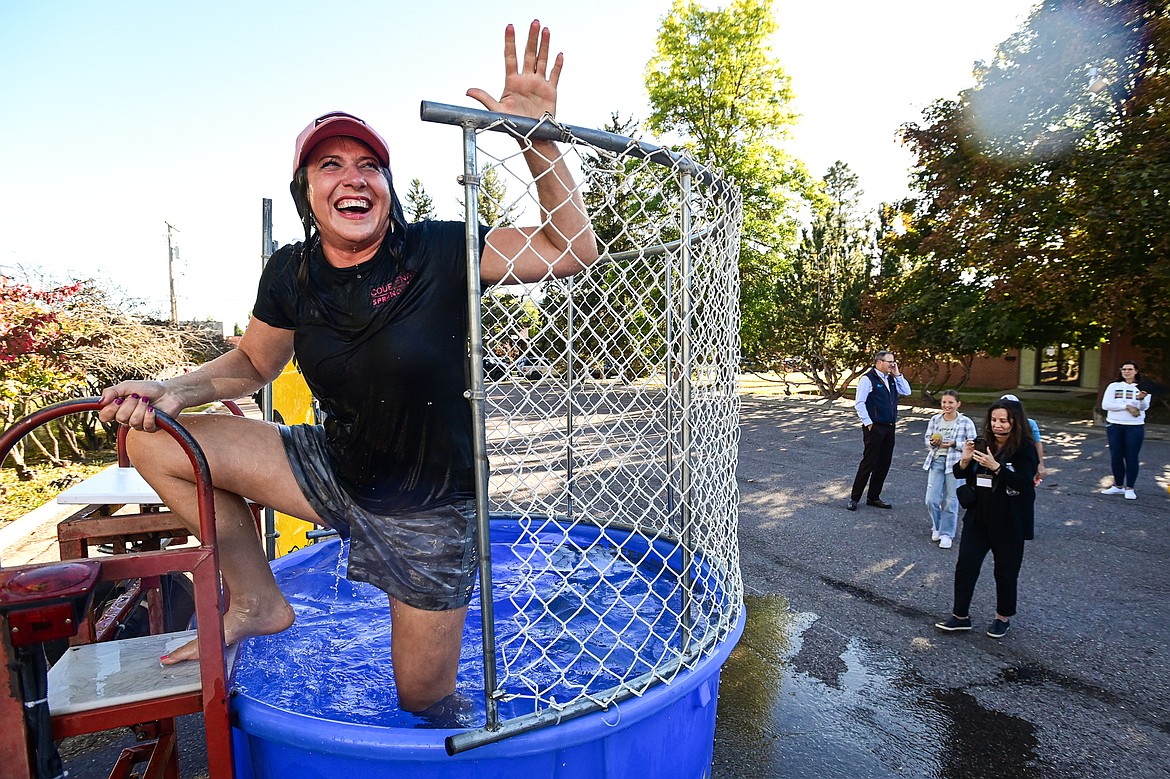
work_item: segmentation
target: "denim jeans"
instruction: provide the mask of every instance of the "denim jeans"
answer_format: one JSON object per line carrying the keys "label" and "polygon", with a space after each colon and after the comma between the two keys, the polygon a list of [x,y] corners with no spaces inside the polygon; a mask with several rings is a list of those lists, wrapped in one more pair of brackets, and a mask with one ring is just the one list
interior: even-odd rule
{"label": "denim jeans", "polygon": [[1106,431],[1111,457],[1112,473],[1115,485],[1132,489],[1135,484],[1139,469],[1139,457],[1144,439],[1144,425],[1109,424]]}
{"label": "denim jeans", "polygon": [[925,501],[932,523],[932,529],[937,530],[940,534],[955,537],[957,529],[959,505],[956,497],[957,481],[951,470],[946,467],[947,457],[944,455],[933,458],[928,473],[928,480]]}

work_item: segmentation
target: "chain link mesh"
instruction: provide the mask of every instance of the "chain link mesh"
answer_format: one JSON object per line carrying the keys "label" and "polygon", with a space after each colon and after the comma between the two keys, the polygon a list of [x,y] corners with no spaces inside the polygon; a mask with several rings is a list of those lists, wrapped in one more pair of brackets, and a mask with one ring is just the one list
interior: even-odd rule
{"label": "chain link mesh", "polygon": [[[680,155],[663,152],[646,157],[646,146],[628,139],[624,151],[608,151],[565,131],[561,149],[582,186],[603,258],[572,277],[489,289],[481,300],[487,434],[490,514],[517,517],[523,538],[516,544],[519,585],[494,593],[499,678],[492,696],[522,712],[554,711],[587,699],[603,707],[699,664],[733,628],[742,607],[735,472],[738,443],[738,244],[742,217],[739,193]],[[529,170],[513,136],[480,133],[476,138],[480,168],[479,215],[493,226],[546,223]],[[583,524],[600,530],[583,536],[572,531]]]}

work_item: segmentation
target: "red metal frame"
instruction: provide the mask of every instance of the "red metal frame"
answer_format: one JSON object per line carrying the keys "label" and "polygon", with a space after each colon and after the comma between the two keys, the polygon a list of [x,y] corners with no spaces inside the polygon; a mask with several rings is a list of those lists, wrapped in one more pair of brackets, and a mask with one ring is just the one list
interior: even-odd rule
{"label": "red metal frame", "polygon": [[[54,738],[156,721],[163,736],[157,741],[165,752],[173,752],[174,740],[164,736],[174,725],[163,722],[181,714],[203,712],[210,779],[229,779],[233,776],[232,745],[228,707],[226,656],[212,483],[208,463],[198,443],[178,422],[162,412],[156,412],[157,426],[176,440],[191,462],[195,475],[199,521],[200,546],[113,555],[103,559],[101,578],[115,580],[162,576],[174,571],[189,571],[194,581],[195,614],[199,627],[197,637],[202,690],[188,695],[173,696],[53,718]],[[24,727],[12,727],[12,723],[24,722],[18,684],[5,663],[0,690],[0,718],[7,726],[0,729],[0,765],[4,765],[6,777],[33,776],[28,751],[28,735]],[[0,463],[16,443],[38,427],[65,415],[99,411],[102,406],[99,398],[89,398],[56,404],[22,418],[0,436]],[[7,661],[11,654],[6,621],[0,645]],[[158,759],[150,758],[150,766],[173,763],[166,754]],[[78,557],[87,556],[86,541],[73,539],[81,545]],[[120,461],[125,447],[119,446]],[[125,436],[119,430],[119,444]]]}

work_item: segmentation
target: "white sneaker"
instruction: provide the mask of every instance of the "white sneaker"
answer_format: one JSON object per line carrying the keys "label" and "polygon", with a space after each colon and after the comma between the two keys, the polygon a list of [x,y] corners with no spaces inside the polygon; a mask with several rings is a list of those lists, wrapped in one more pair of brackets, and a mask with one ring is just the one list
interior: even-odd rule
{"label": "white sneaker", "polygon": [[950,549],[952,546],[952,537],[945,535],[941,535],[939,543],[939,547],[942,549]]}
{"label": "white sneaker", "polygon": [[1110,495],[1115,495],[1122,494],[1126,492],[1123,488],[1116,486],[1112,486],[1108,488],[1100,491],[1101,494]]}
{"label": "white sneaker", "polygon": [[1125,499],[1132,500],[1136,500],[1137,496],[1136,497],[1136,492],[1132,489],[1125,489],[1124,491]]}
{"label": "white sneaker", "polygon": [[941,536],[939,531],[936,529],[932,530],[931,539],[932,542],[936,542],[940,541]]}

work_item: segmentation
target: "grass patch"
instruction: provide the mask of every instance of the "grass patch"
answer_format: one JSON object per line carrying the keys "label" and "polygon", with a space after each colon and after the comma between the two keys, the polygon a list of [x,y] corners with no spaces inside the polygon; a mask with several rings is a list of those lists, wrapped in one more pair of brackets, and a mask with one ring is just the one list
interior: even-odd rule
{"label": "grass patch", "polygon": [[14,469],[7,468],[0,469],[0,526],[10,523],[47,502],[54,500],[61,491],[99,471],[116,461],[116,453],[112,450],[101,450],[93,453],[83,461],[72,462],[64,467],[57,467],[45,462],[30,466],[35,472],[34,478],[27,481],[18,480]]}

